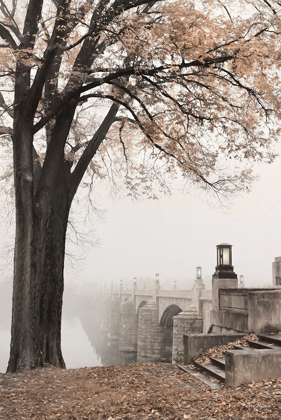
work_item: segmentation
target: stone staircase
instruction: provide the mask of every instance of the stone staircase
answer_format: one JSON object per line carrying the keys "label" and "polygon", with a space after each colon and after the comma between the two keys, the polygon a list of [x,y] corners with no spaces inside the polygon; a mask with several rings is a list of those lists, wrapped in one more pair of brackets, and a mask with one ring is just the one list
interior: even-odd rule
{"label": "stone staircase", "polygon": [[[193,365],[188,366],[178,365],[180,369],[192,375],[213,389],[219,389],[225,382],[225,358],[218,358],[210,357],[211,363],[207,364],[199,363],[194,360]],[[235,350],[248,351],[255,352],[259,352],[263,350],[281,350],[281,334],[267,335],[261,334],[257,334],[259,341],[247,340],[248,346],[235,346]]]}

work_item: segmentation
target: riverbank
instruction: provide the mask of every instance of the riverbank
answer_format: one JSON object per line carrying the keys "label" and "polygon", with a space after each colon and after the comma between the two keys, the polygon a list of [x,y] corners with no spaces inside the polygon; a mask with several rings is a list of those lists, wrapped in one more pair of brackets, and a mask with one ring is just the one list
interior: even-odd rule
{"label": "riverbank", "polygon": [[252,383],[235,389],[225,388],[218,390],[211,390],[200,382],[171,364],[148,364],[146,365],[135,365],[89,368],[70,370],[47,368],[24,373],[9,375],[0,374],[0,420],[20,420],[24,419],[49,420],[55,419],[62,420],[119,420],[123,419],[146,420],[150,419],[165,420],[181,420],[185,419],[198,420],[220,419],[225,420],[268,419],[281,420],[281,378],[256,384]]}

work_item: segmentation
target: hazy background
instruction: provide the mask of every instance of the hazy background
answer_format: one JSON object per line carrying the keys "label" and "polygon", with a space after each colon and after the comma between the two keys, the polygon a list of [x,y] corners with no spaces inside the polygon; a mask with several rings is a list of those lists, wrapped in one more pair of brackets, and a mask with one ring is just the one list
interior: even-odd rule
{"label": "hazy background", "polygon": [[[140,286],[146,277],[154,277],[155,273],[159,273],[161,286],[172,287],[175,279],[181,288],[190,288],[195,277],[195,266],[202,266],[204,279],[207,287],[211,285],[211,277],[215,270],[216,260],[216,245],[225,241],[233,245],[233,261],[235,272],[239,275],[244,274],[245,285],[251,287],[271,285],[271,267],[275,257],[281,255],[281,237],[280,233],[281,219],[281,160],[279,156],[272,165],[256,165],[256,171],[260,179],[253,184],[251,193],[233,197],[230,203],[224,202],[223,208],[207,197],[205,193],[192,188],[189,194],[182,193],[182,184],[178,181],[172,196],[152,201],[143,199],[138,202],[133,202],[128,198],[113,201],[109,198],[108,191],[102,189],[96,199],[106,211],[104,221],[97,221],[95,234],[99,239],[100,245],[87,250],[87,255],[78,272],[67,270],[67,281],[77,283],[105,284],[109,287],[111,281],[117,284],[122,278],[126,287],[131,287],[134,277],[138,278]],[[281,150],[280,144],[277,150]]]}
{"label": "hazy background", "polygon": [[[94,344],[95,336],[91,328],[91,313],[81,316],[80,304],[74,296],[70,300],[68,291],[75,290],[81,293],[94,293],[95,288],[109,287],[112,281],[117,288],[121,278],[124,283],[124,288],[131,288],[134,276],[138,278],[138,285],[142,288],[144,280],[147,284],[154,278],[155,273],[159,273],[162,288],[172,288],[176,279],[179,288],[191,288],[195,277],[196,266],[202,266],[204,280],[207,288],[211,287],[211,277],[215,270],[216,260],[216,245],[222,242],[227,242],[233,245],[233,261],[235,272],[239,275],[243,274],[246,287],[262,287],[271,284],[271,266],[275,257],[281,255],[281,237],[280,233],[281,217],[281,160],[279,156],[273,165],[258,165],[255,170],[261,178],[253,184],[251,193],[232,198],[231,204],[226,202],[224,207],[214,206],[214,201],[210,202],[204,193],[192,188],[188,194],[182,192],[183,185],[179,182],[175,183],[173,196],[154,201],[142,200],[133,203],[129,198],[111,200],[109,191],[104,184],[100,185],[94,196],[95,205],[104,211],[102,220],[94,216],[91,222],[86,216],[86,210],[77,206],[73,216],[78,232],[85,239],[82,248],[70,243],[67,250],[72,256],[66,267],[66,290],[63,313],[62,345],[67,367],[91,366],[101,364],[100,355],[95,354]],[[9,348],[12,280],[12,265],[13,223],[7,212],[8,204],[2,194],[0,213],[1,276],[0,281],[0,372],[5,370],[7,364]],[[89,242],[95,242],[96,246],[91,246]]]}

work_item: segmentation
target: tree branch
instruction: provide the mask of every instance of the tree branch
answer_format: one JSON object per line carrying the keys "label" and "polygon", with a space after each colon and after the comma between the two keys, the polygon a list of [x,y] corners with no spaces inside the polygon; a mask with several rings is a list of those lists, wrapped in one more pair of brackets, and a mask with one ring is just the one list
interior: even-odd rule
{"label": "tree branch", "polygon": [[38,30],[38,25],[42,10],[44,0],[30,0],[28,3],[28,7],[25,19],[22,41],[21,46],[23,48],[27,48],[33,51],[34,45],[35,37]]}
{"label": "tree branch", "polygon": [[12,128],[5,126],[0,126],[0,135],[8,135],[12,136],[13,131]]}
{"label": "tree branch", "polygon": [[95,155],[100,145],[103,141],[111,126],[115,122],[115,118],[119,108],[119,105],[113,104],[107,114],[96,133],[90,141],[87,146],[79,160],[73,172],[70,177],[71,187],[71,199],[73,198],[84,175],[90,162]]}
{"label": "tree branch", "polygon": [[0,107],[2,107],[8,114],[12,119],[13,117],[13,111],[12,107],[9,107],[6,103],[4,98],[2,92],[0,92]]}
{"label": "tree branch", "polygon": [[0,24],[0,35],[3,40],[5,40],[12,49],[16,49],[17,47],[17,45],[15,41],[11,35],[8,29],[4,28],[6,27],[1,23]]}
{"label": "tree branch", "polygon": [[3,0],[0,0],[1,10],[4,16],[9,20],[10,20],[11,24],[6,24],[6,26],[10,28],[16,36],[20,42],[20,39],[21,35],[17,24],[15,20],[14,21],[14,16],[16,9],[17,2],[13,1],[13,8],[11,13]]}
{"label": "tree branch", "polygon": [[[138,75],[154,76],[161,72],[165,72],[171,69],[172,65],[162,65],[152,69],[143,69],[132,67],[130,67],[118,70],[117,71],[102,78],[97,78],[93,81],[85,86],[81,86],[71,92],[69,92],[59,101],[52,111],[40,120],[34,127],[34,133],[38,132],[42,128],[46,125],[45,124],[57,114],[63,110],[70,100],[85,92],[103,85],[104,84],[108,84],[112,81],[119,78],[132,75]],[[191,67],[209,67],[213,64],[223,63],[232,59],[233,59],[233,55],[230,56],[226,56],[215,58],[206,59],[202,62],[197,60],[187,63],[184,62],[177,66],[180,69]]]}
{"label": "tree branch", "polygon": [[43,60],[43,65],[39,67],[37,72],[32,86],[30,90],[30,94],[29,96],[32,103],[31,112],[34,114],[37,108],[40,99],[42,94],[43,87],[47,78],[49,70],[52,64],[57,52],[59,45],[62,43],[66,33],[66,24],[68,12],[70,5],[70,0],[62,0],[60,5],[57,10],[57,14],[52,36],[49,42],[49,44],[45,52]]}

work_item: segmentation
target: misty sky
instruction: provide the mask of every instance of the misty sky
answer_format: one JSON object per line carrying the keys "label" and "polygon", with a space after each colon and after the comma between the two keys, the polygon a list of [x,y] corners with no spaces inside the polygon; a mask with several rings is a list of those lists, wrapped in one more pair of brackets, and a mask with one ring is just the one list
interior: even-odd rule
{"label": "misty sky", "polygon": [[[112,280],[117,285],[122,278],[125,286],[130,287],[134,277],[141,278],[149,277],[154,278],[155,273],[159,273],[162,286],[171,287],[176,279],[180,288],[190,288],[195,277],[195,266],[202,266],[206,287],[210,288],[212,275],[215,271],[216,259],[216,245],[225,241],[233,245],[233,262],[237,275],[244,275],[245,285],[250,287],[271,285],[272,263],[275,257],[281,255],[280,227],[281,223],[281,158],[277,158],[273,165],[257,165],[256,172],[261,178],[253,184],[251,193],[233,197],[232,203],[225,203],[229,209],[223,209],[210,203],[204,192],[200,192],[194,188],[189,194],[183,193],[178,185],[171,197],[164,197],[157,201],[145,200],[134,202],[128,198],[113,201],[102,187],[97,200],[99,206],[106,210],[103,222],[99,221],[91,228],[96,228],[96,234],[99,240],[99,246],[88,249],[86,258],[77,265],[81,268],[75,271],[67,270],[67,282],[107,283],[108,288]],[[281,150],[280,144],[276,150]]]}
{"label": "misty sky", "polygon": [[[155,273],[159,273],[162,287],[172,287],[175,279],[179,288],[191,288],[195,275],[196,266],[202,266],[206,287],[210,288],[212,275],[215,271],[216,259],[216,245],[225,241],[233,245],[233,262],[236,274],[244,274],[245,285],[262,287],[271,283],[271,265],[275,257],[281,255],[280,229],[281,225],[281,158],[277,158],[273,165],[259,165],[256,170],[261,178],[253,184],[252,193],[233,198],[227,209],[212,205],[204,193],[194,188],[187,194],[181,192],[182,185],[177,182],[173,195],[154,201],[145,199],[135,202],[128,198],[111,200],[109,191],[102,185],[95,196],[95,204],[105,211],[102,221],[96,218],[84,225],[84,210],[76,208],[74,220],[79,231],[86,232],[86,240],[98,240],[98,246],[86,246],[84,250],[77,252],[77,247],[70,246],[70,251],[76,259],[72,259],[73,268],[68,264],[66,271],[66,284],[106,284],[109,288],[111,280],[117,285],[122,278],[125,286],[130,288],[134,277],[138,277],[141,286],[145,277],[154,278]],[[5,228],[7,215],[2,211],[1,241],[2,245],[1,264],[3,278],[12,279],[12,263],[6,268],[6,262],[13,259],[7,253],[7,244],[13,244],[12,227]],[[277,150],[281,150],[280,143]]]}

